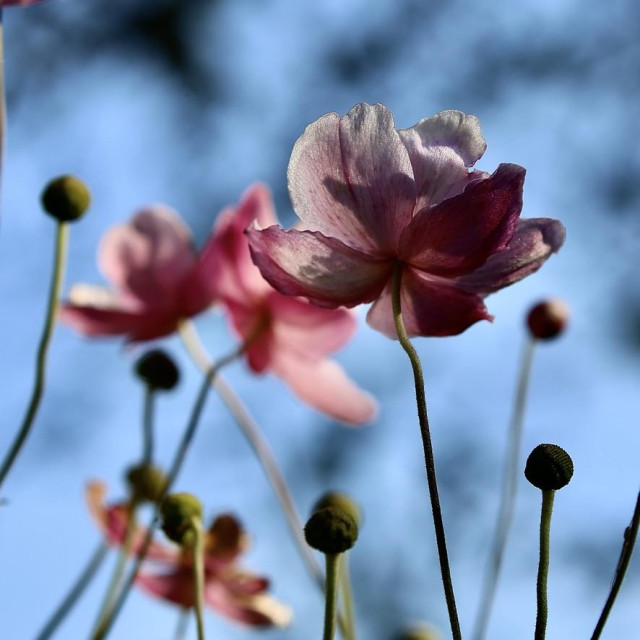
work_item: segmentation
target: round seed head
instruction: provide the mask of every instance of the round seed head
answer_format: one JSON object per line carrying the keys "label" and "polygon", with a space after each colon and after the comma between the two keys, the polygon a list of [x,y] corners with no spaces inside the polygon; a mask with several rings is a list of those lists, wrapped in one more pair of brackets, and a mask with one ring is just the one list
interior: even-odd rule
{"label": "round seed head", "polygon": [[353,500],[346,494],[339,492],[332,491],[324,494],[313,506],[312,513],[327,507],[334,507],[342,510],[349,514],[359,526],[361,524],[362,518],[361,510],[354,500]]}
{"label": "round seed head", "polygon": [[131,493],[139,500],[154,503],[158,501],[162,496],[166,487],[167,479],[166,474],[158,467],[148,464],[142,464],[131,467],[127,472],[127,481],[130,487]]}
{"label": "round seed head", "polygon": [[175,493],[167,496],[162,503],[161,508],[162,528],[168,538],[183,546],[190,546],[193,542],[193,519],[202,520],[202,505],[198,499],[191,494],[185,493]]}
{"label": "round seed head", "polygon": [[47,213],[60,222],[72,222],[81,218],[90,206],[91,195],[89,189],[83,181],[72,175],[64,175],[53,180],[46,185],[41,197],[42,206]]}
{"label": "round seed head", "polygon": [[571,479],[574,471],[573,461],[567,452],[559,446],[552,444],[541,444],[534,448],[527,460],[525,470],[525,476],[532,485],[543,491],[552,490],[557,490],[567,485]]}
{"label": "round seed head", "polygon": [[163,390],[167,391],[173,389],[177,384],[179,380],[179,371],[171,358],[163,351],[159,349],[154,349],[144,354],[137,362],[135,366],[135,371],[138,377],[150,387],[155,390]]}
{"label": "round seed head", "polygon": [[336,554],[344,552],[354,546],[358,536],[358,526],[353,517],[345,510],[334,507],[326,507],[315,512],[310,518],[304,528],[305,537],[308,544],[312,547],[326,554]]}
{"label": "round seed head", "polygon": [[570,314],[568,307],[564,302],[558,299],[549,299],[536,304],[529,312],[527,318],[527,324],[533,337],[540,340],[550,340],[555,338],[562,334],[566,328]]}

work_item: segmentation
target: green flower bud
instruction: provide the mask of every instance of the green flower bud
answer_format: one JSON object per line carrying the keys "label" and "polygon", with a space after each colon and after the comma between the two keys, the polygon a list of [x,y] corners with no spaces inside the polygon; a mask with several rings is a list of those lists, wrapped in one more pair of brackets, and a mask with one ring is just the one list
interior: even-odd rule
{"label": "green flower bud", "polygon": [[425,625],[418,625],[410,627],[398,634],[395,638],[395,640],[441,640],[441,636],[433,627]]}
{"label": "green flower bud", "polygon": [[542,491],[557,490],[567,485],[571,479],[574,471],[573,461],[567,452],[559,446],[552,444],[541,444],[534,448],[527,460],[525,470],[525,476],[530,483]]}
{"label": "green flower bud", "polygon": [[202,520],[202,504],[196,497],[191,494],[185,493],[175,493],[167,496],[162,503],[161,508],[162,528],[168,538],[183,546],[189,546],[194,543],[193,519]]}
{"label": "green flower bud", "polygon": [[132,494],[136,499],[153,503],[157,502],[163,495],[167,481],[167,475],[159,468],[149,464],[142,464],[131,467],[127,472],[127,479]]}
{"label": "green flower bud", "polygon": [[527,324],[533,337],[540,340],[548,340],[556,338],[563,333],[568,322],[570,313],[566,304],[562,301],[558,299],[550,299],[541,302],[534,306],[529,312],[527,318]]}
{"label": "green flower bud", "polygon": [[171,390],[177,385],[179,378],[179,372],[176,366],[170,357],[163,351],[159,349],[154,349],[144,354],[137,362],[135,366],[135,371],[138,377],[153,389],[158,390]]}
{"label": "green flower bud", "polygon": [[83,181],[71,175],[64,175],[49,182],[42,193],[41,200],[44,210],[59,222],[72,222],[81,218],[90,206],[91,197],[89,189]]}
{"label": "green flower bud", "polygon": [[353,517],[345,510],[334,507],[326,507],[315,512],[310,518],[304,528],[305,537],[308,544],[312,547],[326,554],[335,554],[344,552],[354,546],[358,536],[358,526]]}
{"label": "green flower bud", "polygon": [[313,507],[312,512],[313,513],[327,507],[334,507],[342,510],[349,514],[359,526],[362,520],[361,511],[355,501],[350,498],[347,494],[332,491],[325,494],[317,501]]}

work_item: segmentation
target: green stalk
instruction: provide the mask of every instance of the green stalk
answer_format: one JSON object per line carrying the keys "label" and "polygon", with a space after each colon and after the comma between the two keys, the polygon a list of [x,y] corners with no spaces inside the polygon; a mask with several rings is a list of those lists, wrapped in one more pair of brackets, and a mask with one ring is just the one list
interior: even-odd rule
{"label": "green stalk", "polygon": [[201,522],[194,518],[192,522],[192,526],[195,536],[193,547],[194,590],[194,607],[197,625],[198,640],[205,640],[203,616],[204,602],[204,539]]}
{"label": "green stalk", "polygon": [[56,313],[63,283],[68,241],[68,223],[57,223],[53,272],[51,281],[44,325],[39,344],[36,359],[36,368],[35,379],[31,397],[24,419],[16,437],[0,468],[0,488],[11,469],[29,434],[36,416],[44,390],[45,380],[45,372],[48,349],[55,324]]}
{"label": "green stalk", "polygon": [[403,322],[401,306],[401,282],[403,267],[402,262],[397,262],[394,271],[392,286],[392,301],[394,321],[397,334],[400,343],[409,358],[413,371],[418,415],[423,446],[427,479],[429,491],[442,579],[452,633],[454,640],[462,640],[450,570],[443,522],[438,492],[435,464],[433,453],[424,387],[424,378],[418,354],[409,339]]}
{"label": "green stalk", "polygon": [[555,492],[554,490],[544,490],[542,493],[542,503],[540,529],[540,546],[539,563],[537,579],[537,613],[534,640],[545,640],[548,615],[548,607],[547,588],[549,564],[550,546],[550,531],[551,521]]}
{"label": "green stalk", "polygon": [[524,349],[514,407],[509,432],[508,454],[506,459],[502,497],[493,542],[490,562],[487,569],[480,607],[473,636],[474,640],[483,640],[487,631],[491,612],[497,589],[498,581],[503,561],[510,529],[512,524],[520,472],[520,455],[525,411],[536,341],[532,338],[528,338]]}
{"label": "green stalk", "polygon": [[144,401],[143,420],[143,447],[142,464],[145,465],[151,464],[154,446],[153,427],[154,390],[150,385],[146,385]]}
{"label": "green stalk", "polygon": [[345,552],[340,568],[340,592],[343,606],[345,621],[343,632],[345,640],[357,640],[353,593],[351,583],[348,558],[348,552]]}
{"label": "green stalk", "polygon": [[326,577],[325,608],[324,623],[323,640],[333,640],[335,634],[335,630],[337,614],[337,600],[339,567],[342,554],[325,554],[326,562]]}

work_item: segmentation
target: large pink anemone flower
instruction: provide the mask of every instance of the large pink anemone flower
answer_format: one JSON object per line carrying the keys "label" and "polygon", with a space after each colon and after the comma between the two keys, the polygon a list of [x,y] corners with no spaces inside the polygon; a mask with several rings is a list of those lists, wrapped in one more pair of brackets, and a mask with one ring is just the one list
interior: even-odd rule
{"label": "large pink anemone flower", "polygon": [[[239,557],[248,549],[249,539],[236,518],[227,513],[216,518],[206,534],[205,545],[205,572],[204,603],[228,619],[245,625],[261,627],[287,626],[292,618],[290,609],[268,595],[269,581],[238,566]],[[187,609],[194,607],[193,567],[190,550],[183,550],[154,541],[146,554],[145,570],[140,572],[136,579],[136,585],[149,594]],[[128,515],[126,506],[120,502],[109,506],[105,504],[106,486],[99,482],[90,482],[87,491],[87,500],[91,511],[108,543],[114,546],[121,546],[124,541]],[[138,526],[133,534],[132,555],[138,554],[146,532]]]}
{"label": "large pink anemone flower", "polygon": [[217,219],[211,239],[201,255],[211,279],[211,285],[228,311],[232,327],[242,340],[249,341],[246,353],[249,366],[256,373],[271,371],[286,382],[296,395],[309,405],[346,423],[359,424],[372,420],[376,412],[376,402],[353,383],[338,364],[326,357],[347,343],[357,328],[356,317],[347,309],[322,309],[310,304],[304,299],[285,296],[271,287],[251,260],[245,229],[251,224],[272,225],[277,222],[269,190],[264,185],[254,185],[237,206],[224,210]]}
{"label": "large pink anemone flower", "polygon": [[176,212],[166,206],[154,205],[141,211],[127,224],[116,226],[109,230],[102,240],[98,255],[99,266],[106,277],[114,285],[114,290],[84,284],[76,285],[71,289],[67,303],[61,308],[61,320],[83,334],[90,336],[123,335],[131,342],[150,340],[172,334],[182,319],[194,316],[211,306],[215,299],[215,294],[209,286],[207,268],[196,252],[189,232]]}
{"label": "large pink anemone flower", "polygon": [[546,218],[520,219],[525,169],[515,164],[501,164],[492,175],[471,169],[487,148],[477,118],[457,111],[444,111],[407,129],[396,130],[391,112],[383,105],[358,104],[343,118],[331,112],[308,126],[293,148],[288,170],[288,185],[293,206],[305,229],[284,230],[276,226],[248,231],[253,258],[265,278],[282,294],[303,296],[318,306],[330,308],[374,302],[366,318],[371,326],[391,337],[397,336],[392,315],[392,279],[397,265],[401,266],[401,304],[408,335],[443,336],[458,334],[480,319],[492,320],[482,298],[535,272],[564,242],[565,232],[561,222]]}

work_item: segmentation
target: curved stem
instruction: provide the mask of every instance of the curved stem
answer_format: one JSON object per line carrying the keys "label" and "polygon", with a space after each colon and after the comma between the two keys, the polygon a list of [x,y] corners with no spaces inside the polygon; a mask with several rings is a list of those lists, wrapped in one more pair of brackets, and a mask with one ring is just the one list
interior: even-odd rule
{"label": "curved stem", "polygon": [[356,629],[356,625],[353,594],[351,583],[348,558],[348,552],[344,552],[342,561],[340,564],[340,592],[342,600],[345,617],[345,625],[344,634],[345,640],[357,640]]}
{"label": "curved stem", "polygon": [[243,351],[246,345],[241,346],[209,367],[203,380],[195,402],[186,428],[169,470],[165,487],[161,497],[154,507],[152,518],[139,552],[114,604],[93,636],[93,640],[101,640],[106,637],[119,613],[133,584],[151,543],[155,529],[159,521],[159,516],[162,502],[169,492],[181,468],[196,431],[209,389],[219,370],[239,357]]}
{"label": "curved stem", "polygon": [[[222,376],[217,376],[213,383],[215,389],[232,414],[237,424],[244,434],[262,466],[284,513],[295,543],[308,570],[323,592],[325,588],[325,582],[322,570],[304,539],[303,525],[283,475],[268,443],[261,433],[257,424],[239,397]],[[192,323],[185,321],[180,326],[180,334],[188,352],[200,370],[206,370],[211,362],[199,339]]]}
{"label": "curved stem", "polygon": [[39,344],[36,359],[36,368],[35,379],[31,397],[24,419],[16,437],[0,468],[0,488],[24,444],[33,424],[44,391],[46,362],[48,349],[55,323],[56,312],[64,278],[65,261],[68,242],[68,223],[57,223],[53,272],[50,287],[47,307],[44,325]]}
{"label": "curved stem", "polygon": [[131,498],[127,507],[127,519],[123,541],[119,551],[115,566],[101,605],[94,625],[94,629],[98,629],[113,605],[114,600],[121,586],[130,552],[134,533],[136,529],[136,511],[137,503],[135,499]]}
{"label": "curved stem", "polygon": [[198,640],[205,640],[203,616],[204,601],[204,539],[202,525],[199,520],[194,518],[192,521],[192,526],[195,536],[193,547],[194,595],[194,607],[197,626]]}
{"label": "curved stem", "polygon": [[38,634],[35,640],[49,640],[71,610],[95,575],[106,557],[109,547],[107,543],[102,541],[98,546],[92,555],[87,565],[60,604]]}
{"label": "curved stem", "polygon": [[394,271],[392,287],[392,299],[394,322],[399,341],[410,360],[413,371],[418,414],[423,446],[427,479],[429,491],[442,579],[448,611],[452,633],[454,640],[462,640],[450,570],[443,522],[438,492],[436,473],[427,410],[423,374],[418,354],[409,339],[403,322],[401,306],[401,282],[403,266],[402,262],[397,262]]}
{"label": "curved stem", "polygon": [[537,579],[537,613],[534,640],[545,640],[548,612],[547,589],[550,549],[550,529],[554,498],[555,494],[555,490],[546,490],[542,492],[542,503],[540,529],[540,546],[539,563]]}
{"label": "curved stem", "polygon": [[621,552],[610,592],[599,619],[594,630],[591,640],[598,640],[605,625],[616,598],[619,592],[629,565],[640,526],[640,493],[639,493],[630,526],[625,529],[623,544]]}
{"label": "curved stem", "polygon": [[145,391],[143,415],[143,445],[142,464],[147,465],[151,463],[153,455],[154,443],[153,427],[154,391],[152,385],[146,385]]}
{"label": "curved stem", "polygon": [[500,508],[493,540],[490,562],[487,568],[481,602],[473,636],[474,640],[481,640],[485,637],[495,596],[509,533],[512,524],[518,485],[520,466],[519,462],[523,431],[523,424],[536,341],[529,337],[526,342],[523,352],[514,408],[510,425],[508,449],[504,473],[504,480]]}
{"label": "curved stem", "polygon": [[340,562],[342,554],[325,554],[326,560],[326,585],[325,606],[324,623],[323,640],[333,640],[335,633],[337,606],[338,580]]}

